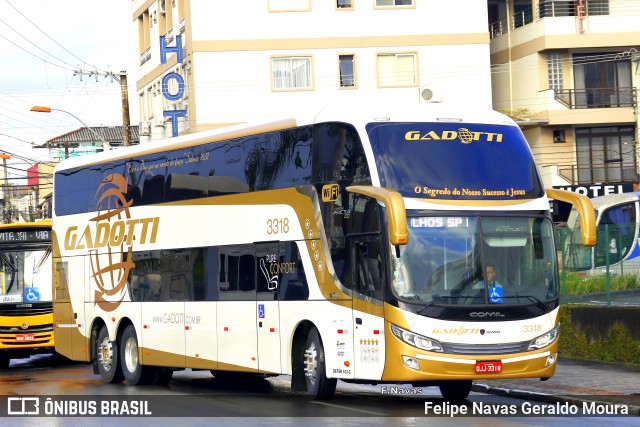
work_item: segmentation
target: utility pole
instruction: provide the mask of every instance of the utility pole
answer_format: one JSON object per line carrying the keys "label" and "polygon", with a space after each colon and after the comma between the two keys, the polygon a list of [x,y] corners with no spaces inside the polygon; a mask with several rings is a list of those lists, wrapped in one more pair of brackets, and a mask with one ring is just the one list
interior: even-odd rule
{"label": "utility pole", "polygon": [[123,134],[124,146],[128,146],[131,145],[130,118],[129,108],[128,91],[126,71],[121,71],[118,76],[111,72],[88,71],[79,69],[73,72],[74,76],[77,75],[81,76],[85,75],[90,77],[95,75],[97,81],[98,77],[110,77],[119,83],[121,87],[122,108],[123,122]]}
{"label": "utility pole", "polygon": [[129,108],[127,78],[126,71],[121,71],[120,77],[120,81],[122,97],[123,128],[124,138],[124,146],[128,146],[131,145],[130,119]]}
{"label": "utility pole", "polygon": [[8,185],[7,164],[7,160],[11,158],[11,156],[1,152],[0,157],[3,161],[4,173],[4,179],[2,184],[3,188],[4,206],[3,218],[3,222],[7,224],[11,222],[9,216],[9,208]]}

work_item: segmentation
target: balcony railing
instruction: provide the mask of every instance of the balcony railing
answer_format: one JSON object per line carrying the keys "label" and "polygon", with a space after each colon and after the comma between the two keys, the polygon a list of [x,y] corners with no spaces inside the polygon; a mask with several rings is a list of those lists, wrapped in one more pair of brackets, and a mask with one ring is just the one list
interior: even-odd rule
{"label": "balcony railing", "polygon": [[555,17],[583,17],[608,15],[613,16],[636,16],[640,15],[640,0],[583,0],[581,5],[577,0],[540,0],[534,15],[533,8],[527,8],[519,11],[511,15],[508,21],[504,18],[489,25],[489,32],[491,38],[497,37],[510,31],[528,24],[536,20]]}
{"label": "balcony railing", "polygon": [[580,89],[554,90],[554,98],[568,108],[573,109],[600,108],[629,107],[636,107],[637,103],[636,88],[628,87],[619,87],[617,88],[594,88]]}
{"label": "balcony railing", "polygon": [[618,163],[599,166],[571,166],[558,168],[558,174],[566,179],[573,185],[582,184],[601,183],[606,184],[624,182],[636,183],[638,178],[636,165],[630,164],[622,164]]}
{"label": "balcony railing", "polygon": [[[547,17],[580,16],[586,16],[609,15],[610,11],[609,4],[610,0],[584,0],[581,5],[578,1],[572,0],[543,0],[538,4],[537,17],[540,19]],[[614,3],[619,3],[619,1],[611,0]]]}

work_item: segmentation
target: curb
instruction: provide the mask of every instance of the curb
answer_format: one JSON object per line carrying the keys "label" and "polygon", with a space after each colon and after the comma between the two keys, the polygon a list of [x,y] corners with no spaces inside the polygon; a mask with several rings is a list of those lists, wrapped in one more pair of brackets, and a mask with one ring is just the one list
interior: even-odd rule
{"label": "curb", "polygon": [[615,403],[583,398],[579,395],[565,396],[561,396],[524,390],[512,389],[491,386],[486,384],[478,384],[474,383],[471,391],[515,398],[530,400],[543,403],[566,403],[572,405],[580,406],[585,402],[596,402],[597,404],[610,405],[615,404],[627,406],[629,416],[640,416],[640,406],[631,405],[624,403]]}

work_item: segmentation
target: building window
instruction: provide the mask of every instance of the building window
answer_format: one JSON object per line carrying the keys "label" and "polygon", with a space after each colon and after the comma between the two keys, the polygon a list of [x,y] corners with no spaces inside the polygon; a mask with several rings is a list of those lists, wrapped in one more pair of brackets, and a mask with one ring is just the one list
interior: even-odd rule
{"label": "building window", "polygon": [[353,0],[336,0],[336,8],[342,10],[352,10],[353,8]]}
{"label": "building window", "polygon": [[339,62],[340,84],[340,88],[352,88],[356,86],[355,73],[355,56],[351,54],[346,55],[339,55]]}
{"label": "building window", "polygon": [[416,53],[386,53],[377,55],[378,87],[385,87],[412,86],[417,86],[416,57]]}
{"label": "building window", "polygon": [[636,182],[636,162],[634,148],[634,128],[630,126],[619,127],[614,125],[607,127],[579,128],[575,130],[576,140],[578,179],[578,183],[594,183],[599,182],[603,183]]}
{"label": "building window", "polygon": [[614,60],[614,54],[600,54],[596,55],[574,54],[573,59],[574,66],[575,108],[633,107],[633,89],[631,81],[631,60]]}
{"label": "building window", "polygon": [[555,91],[563,91],[563,54],[559,52],[550,52],[548,58],[548,80],[549,88]]}
{"label": "building window", "polygon": [[408,6],[413,6],[415,1],[411,0],[375,0],[375,6],[378,7],[387,7]]}
{"label": "building window", "polygon": [[312,72],[311,57],[281,57],[277,58],[272,58],[272,86],[273,90],[302,89],[312,89]]}
{"label": "building window", "polygon": [[311,0],[268,0],[268,12],[288,12],[311,11]]}
{"label": "building window", "polygon": [[560,129],[556,130],[553,130],[553,142],[556,143],[564,143],[566,142],[565,131],[564,129]]}

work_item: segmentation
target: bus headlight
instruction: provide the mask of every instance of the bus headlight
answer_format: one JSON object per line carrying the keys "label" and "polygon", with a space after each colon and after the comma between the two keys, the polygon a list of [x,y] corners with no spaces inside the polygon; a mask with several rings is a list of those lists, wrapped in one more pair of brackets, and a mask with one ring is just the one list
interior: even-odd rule
{"label": "bus headlight", "polygon": [[443,350],[441,345],[436,341],[432,339],[407,331],[396,326],[391,323],[391,330],[394,335],[399,339],[404,342],[410,345],[426,351],[433,351],[442,352]]}
{"label": "bus headlight", "polygon": [[557,326],[548,332],[532,340],[529,345],[528,350],[534,350],[542,348],[549,345],[557,339],[559,332],[560,325],[558,324]]}

